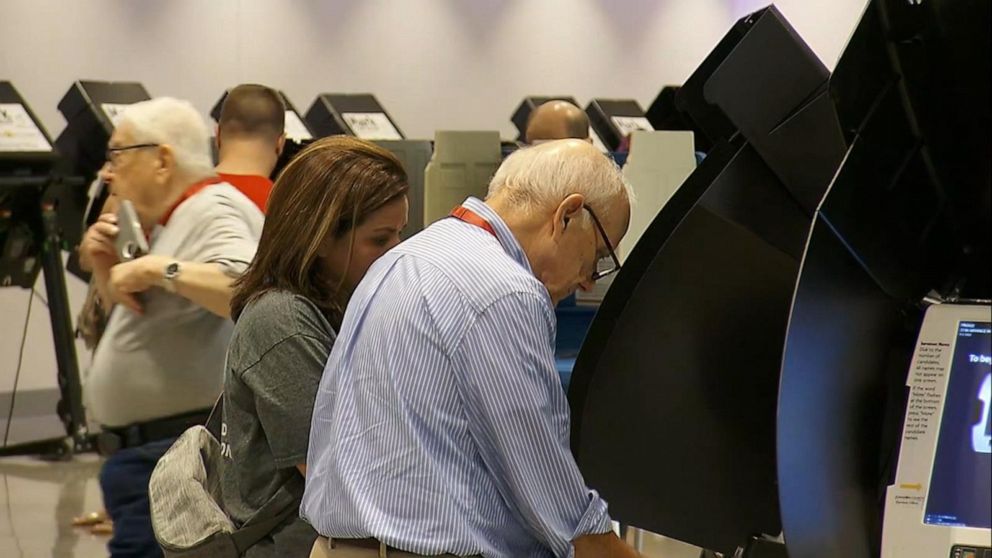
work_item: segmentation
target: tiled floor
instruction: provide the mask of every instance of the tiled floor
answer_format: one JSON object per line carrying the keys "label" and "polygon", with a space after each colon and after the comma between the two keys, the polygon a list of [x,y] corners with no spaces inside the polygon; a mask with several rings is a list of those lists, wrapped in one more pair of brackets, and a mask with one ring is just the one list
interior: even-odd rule
{"label": "tiled floor", "polygon": [[[92,453],[75,457],[72,461],[54,463],[26,457],[6,458],[0,459],[0,557],[5,558],[94,558],[108,556],[105,549],[106,537],[90,535],[88,531],[70,526],[71,519],[86,512],[101,509],[101,500],[97,478],[101,460]],[[644,555],[648,557],[683,558],[698,558],[699,550],[683,543],[645,533],[642,538]]]}
{"label": "tiled floor", "polygon": [[64,558],[80,557],[91,558],[108,556],[105,549],[106,538],[94,536],[83,530],[71,528],[70,523],[73,517],[102,506],[97,477],[100,465],[100,459],[93,454],[78,456],[71,462],[53,463],[25,457],[0,459],[0,558],[39,558],[43,557]]}

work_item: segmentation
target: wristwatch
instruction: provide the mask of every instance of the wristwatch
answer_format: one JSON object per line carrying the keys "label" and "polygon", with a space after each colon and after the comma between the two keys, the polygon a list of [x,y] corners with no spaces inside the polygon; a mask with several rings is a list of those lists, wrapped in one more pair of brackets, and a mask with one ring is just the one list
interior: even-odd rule
{"label": "wristwatch", "polygon": [[176,286],[176,280],[181,273],[181,266],[178,261],[174,261],[166,265],[163,276],[163,287],[169,292],[175,293],[177,289]]}

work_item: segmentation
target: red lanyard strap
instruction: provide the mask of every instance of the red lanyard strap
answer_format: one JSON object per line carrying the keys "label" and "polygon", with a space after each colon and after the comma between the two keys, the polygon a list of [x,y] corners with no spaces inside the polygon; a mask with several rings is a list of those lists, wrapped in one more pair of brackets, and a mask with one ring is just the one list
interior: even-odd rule
{"label": "red lanyard strap", "polygon": [[472,225],[479,227],[498,239],[496,232],[492,225],[482,217],[470,209],[463,206],[459,206],[450,212],[450,216]]}

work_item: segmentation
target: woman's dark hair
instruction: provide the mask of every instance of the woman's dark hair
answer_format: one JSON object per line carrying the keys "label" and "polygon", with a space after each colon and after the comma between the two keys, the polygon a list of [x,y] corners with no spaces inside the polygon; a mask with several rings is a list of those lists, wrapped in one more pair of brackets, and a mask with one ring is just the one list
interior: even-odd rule
{"label": "woman's dark hair", "polygon": [[235,321],[248,303],[270,290],[284,290],[306,297],[321,309],[335,327],[339,325],[349,294],[344,292],[340,283],[334,288],[321,265],[318,252],[328,235],[340,238],[350,233],[373,212],[406,194],[408,190],[407,176],[400,162],[391,152],[370,142],[347,136],[333,136],[318,140],[292,159],[276,180],[267,207],[265,222],[255,257],[243,275],[236,281],[232,303],[232,315]]}

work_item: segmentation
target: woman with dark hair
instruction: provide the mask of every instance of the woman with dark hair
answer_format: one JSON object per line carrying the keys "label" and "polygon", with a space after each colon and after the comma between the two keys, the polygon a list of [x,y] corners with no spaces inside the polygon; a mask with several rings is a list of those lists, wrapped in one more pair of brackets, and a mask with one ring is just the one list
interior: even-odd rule
{"label": "woman with dark hair", "polygon": [[[223,503],[228,514],[241,524],[275,499],[297,507],[302,496],[312,410],[321,375],[350,295],[373,262],[397,243],[408,218],[407,177],[399,161],[389,151],[363,140],[339,136],[316,141],[292,160],[276,180],[268,205],[265,224],[254,260],[236,284],[231,313],[237,322],[227,354],[221,438],[224,461],[222,476]],[[248,557],[307,556],[317,534],[296,513],[246,552]]]}

